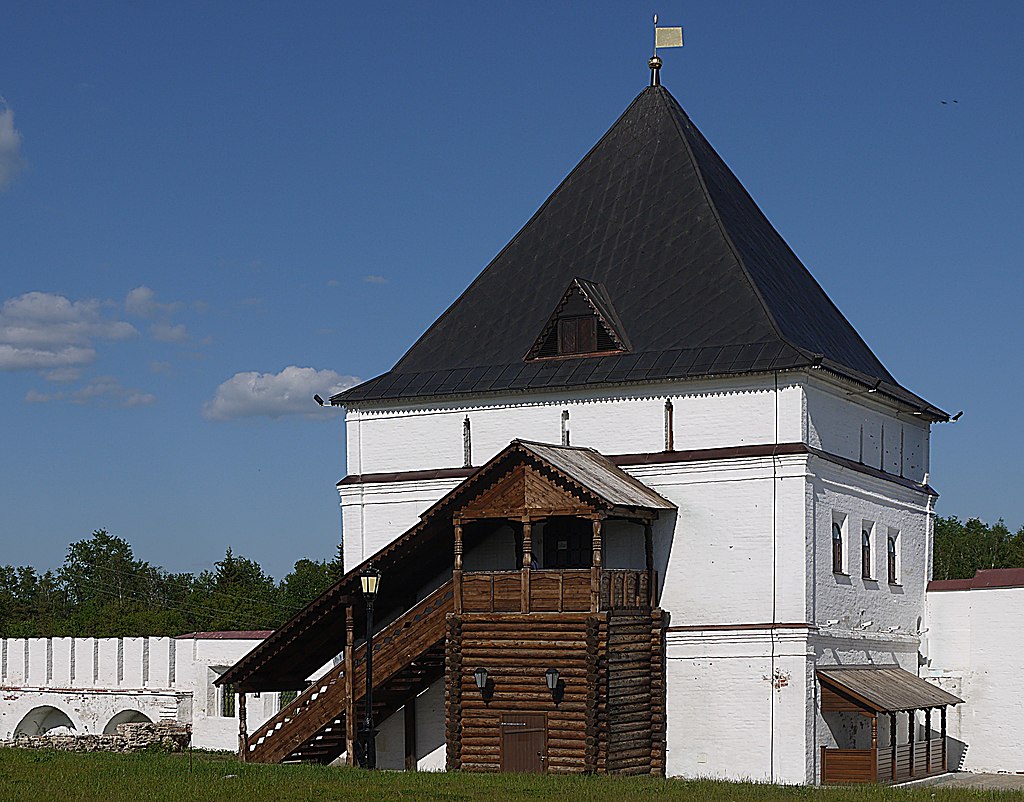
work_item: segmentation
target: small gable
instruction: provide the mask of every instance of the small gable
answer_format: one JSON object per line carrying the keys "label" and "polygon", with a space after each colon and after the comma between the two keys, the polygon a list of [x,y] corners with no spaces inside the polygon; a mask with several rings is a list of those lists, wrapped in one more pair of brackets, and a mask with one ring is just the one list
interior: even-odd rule
{"label": "small gable", "polygon": [[610,299],[603,285],[577,277],[572,280],[538,338],[525,357],[527,361],[543,359],[629,352],[630,348],[621,323],[615,312]]}
{"label": "small gable", "polygon": [[491,518],[501,517],[516,518],[532,514],[557,515],[575,515],[593,513],[595,507],[556,482],[553,477],[542,474],[536,467],[519,464],[456,512],[456,516],[464,519]]}

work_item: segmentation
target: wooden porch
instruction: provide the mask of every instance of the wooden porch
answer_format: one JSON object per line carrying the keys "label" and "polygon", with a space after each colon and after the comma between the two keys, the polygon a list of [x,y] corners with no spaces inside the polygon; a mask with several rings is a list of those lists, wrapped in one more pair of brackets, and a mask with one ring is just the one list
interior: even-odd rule
{"label": "wooden porch", "polygon": [[[835,748],[822,746],[820,754],[820,777],[822,785],[875,783],[882,784],[898,784],[948,772],[947,739],[947,706],[959,704],[962,700],[895,666],[866,667],[833,667],[817,670],[821,690],[820,701],[821,712],[868,717],[870,724],[870,748]],[[888,744],[879,744],[879,716],[888,719]],[[899,716],[906,716],[906,742],[899,743]],[[918,739],[918,713],[924,711],[923,738]],[[939,732],[932,730],[934,709],[938,711]]]}
{"label": "wooden porch", "polygon": [[[373,721],[404,712],[406,769],[416,769],[416,696],[443,676],[445,684],[445,736],[448,768],[484,771],[528,771],[664,773],[665,717],[663,615],[657,608],[657,575],[654,563],[653,522],[673,505],[592,450],[517,441],[425,512],[419,524],[372,558],[385,577],[378,604],[388,624],[373,634]],[[240,705],[240,756],[254,762],[308,761],[326,763],[346,752],[351,763],[366,674],[365,632],[360,632],[358,578],[365,564],[354,569],[218,680],[242,691],[293,689],[342,650],[345,657],[254,733],[247,733],[243,700]],[[629,538],[633,568],[606,568],[603,563],[610,521],[621,538]],[[414,601],[449,571],[451,578],[420,601]]]}

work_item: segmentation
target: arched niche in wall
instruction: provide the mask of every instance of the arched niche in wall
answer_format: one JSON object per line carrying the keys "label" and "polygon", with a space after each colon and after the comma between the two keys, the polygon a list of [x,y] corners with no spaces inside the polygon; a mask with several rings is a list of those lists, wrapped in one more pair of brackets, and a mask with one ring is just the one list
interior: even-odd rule
{"label": "arched niche in wall", "polygon": [[126,723],[152,723],[153,720],[140,711],[132,709],[127,709],[119,712],[113,716],[103,729],[103,734],[116,734],[118,725]]}
{"label": "arched niche in wall", "polygon": [[14,730],[15,737],[19,735],[36,736],[48,734],[56,735],[61,734],[74,734],[76,726],[65,712],[56,707],[44,705],[32,709],[25,715]]}

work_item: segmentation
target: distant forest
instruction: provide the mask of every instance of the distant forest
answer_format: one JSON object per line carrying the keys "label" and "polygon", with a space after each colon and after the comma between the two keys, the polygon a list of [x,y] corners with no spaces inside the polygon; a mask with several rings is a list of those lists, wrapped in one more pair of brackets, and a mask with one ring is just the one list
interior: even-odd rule
{"label": "distant forest", "polygon": [[[136,558],[128,541],[99,529],[88,538],[70,545],[61,568],[41,574],[31,567],[0,566],[0,637],[62,637],[172,636],[197,631],[277,628],[331,585],[343,572],[340,553],[331,560],[300,559],[283,579],[276,582],[257,562],[233,553],[231,548],[208,570],[197,574],[173,573]],[[936,519],[933,578],[937,579],[971,578],[977,569],[1024,567],[1024,525],[1014,534],[1000,521],[990,526],[975,517],[963,522],[954,517]]]}
{"label": "distant forest", "polygon": [[278,583],[255,561],[233,553],[231,547],[211,569],[198,574],[172,573],[137,558],[127,540],[98,529],[88,538],[69,545],[62,567],[41,574],[31,567],[0,566],[0,637],[76,636],[81,637],[173,636],[198,631],[275,629],[324,591],[342,574],[340,554],[330,561],[303,559]]}

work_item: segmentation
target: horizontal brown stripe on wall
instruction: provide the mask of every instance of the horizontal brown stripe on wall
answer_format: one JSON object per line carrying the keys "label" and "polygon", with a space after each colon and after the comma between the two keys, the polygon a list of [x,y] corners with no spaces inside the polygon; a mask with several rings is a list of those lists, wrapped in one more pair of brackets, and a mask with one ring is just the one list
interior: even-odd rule
{"label": "horizontal brown stripe on wall", "polygon": [[700,625],[670,626],[666,628],[666,632],[716,631],[733,631],[779,629],[808,629],[813,626],[807,622],[779,623],[764,622],[764,623],[724,624]]}
{"label": "horizontal brown stripe on wall", "polygon": [[[801,441],[776,444],[771,443],[703,449],[611,455],[606,455],[616,466],[625,467],[692,462],[806,454],[810,454],[854,471],[898,484],[934,496],[938,495],[931,487],[807,445]],[[338,482],[337,486],[371,483],[386,483],[410,481],[424,481],[440,479],[467,478],[475,472],[478,468],[444,468],[428,470],[348,475]]]}

